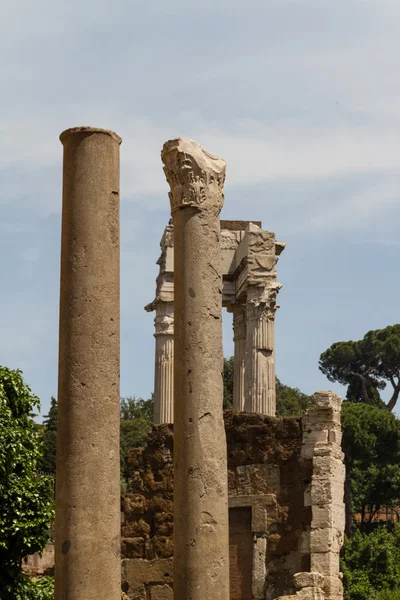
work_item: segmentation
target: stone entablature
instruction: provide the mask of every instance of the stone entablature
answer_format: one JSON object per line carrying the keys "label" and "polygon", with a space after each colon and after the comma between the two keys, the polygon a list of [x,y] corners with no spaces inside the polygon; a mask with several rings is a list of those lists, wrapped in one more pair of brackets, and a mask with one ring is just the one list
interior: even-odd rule
{"label": "stone entablature", "polygon": [[[343,593],[339,562],[339,552],[343,541],[344,519],[344,467],[341,449],[340,398],[331,392],[319,392],[313,396],[315,407],[303,418],[280,418],[225,411],[225,427],[227,439],[229,505],[230,511],[240,508],[251,510],[250,531],[253,540],[251,562],[251,598],[255,600],[342,600]],[[173,515],[173,427],[165,425],[153,428],[146,448],[131,450],[129,461],[130,476],[129,491],[124,500],[124,522],[122,526],[122,559],[123,588],[130,598],[137,600],[148,598],[172,599]]]}
{"label": "stone entablature", "polygon": [[[274,416],[276,410],[275,383],[274,326],[277,294],[281,286],[277,281],[276,263],[286,244],[276,241],[274,234],[263,230],[260,221],[222,221],[220,223],[220,242],[222,261],[222,303],[233,316],[235,376],[233,408],[238,410]],[[156,296],[154,301],[145,307],[147,312],[156,311],[155,324],[156,349],[155,364],[155,404],[154,423],[173,423],[173,342],[174,328],[173,321],[174,299],[174,234],[172,220],[165,229],[160,243],[161,255],[157,263],[160,269],[156,282]]]}

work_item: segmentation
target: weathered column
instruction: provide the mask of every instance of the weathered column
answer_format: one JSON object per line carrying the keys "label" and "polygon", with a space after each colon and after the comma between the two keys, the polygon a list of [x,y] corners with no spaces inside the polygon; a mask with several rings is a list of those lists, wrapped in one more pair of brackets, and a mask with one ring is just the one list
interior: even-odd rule
{"label": "weathered column", "polygon": [[245,411],[245,366],[246,344],[246,317],[245,306],[238,304],[233,306],[232,310],[233,314],[234,346],[234,374],[233,397],[233,409],[239,411]]}
{"label": "weathered column", "polygon": [[246,411],[272,416],[276,414],[275,352],[274,347],[274,329],[275,313],[277,308],[276,296],[281,286],[277,281],[276,272],[277,255],[282,251],[282,244],[277,244],[273,233],[260,230],[253,230],[249,228],[246,232],[245,237],[247,249],[246,331],[245,397],[245,407]]}
{"label": "weathered column", "polygon": [[273,288],[259,288],[255,286],[250,286],[247,291],[246,330],[246,359],[245,380],[246,394],[245,407],[246,411],[272,416],[276,415],[276,396],[274,342],[274,322],[276,306],[275,301],[277,291]]}
{"label": "weathered column", "polygon": [[174,383],[173,374],[174,352],[174,307],[173,302],[157,302],[155,305],[156,314],[155,321],[155,337],[156,341],[155,360],[154,406],[154,424],[173,423],[173,397]]}
{"label": "weathered column", "polygon": [[174,226],[175,248],[174,273],[175,285],[174,446],[174,600],[229,600],[227,464],[226,441],[222,411],[223,393],[222,370],[223,366],[221,309],[222,303],[222,282],[219,214],[223,204],[223,187],[225,176],[225,162],[210,154],[195,142],[185,139],[176,139],[164,144],[162,155],[166,177],[171,189],[170,198]]}
{"label": "weathered column", "polygon": [[119,147],[121,140],[114,132],[86,127],[66,130],[59,138],[64,146],[61,267],[57,452],[55,560],[55,600],[120,600],[120,480],[119,447],[120,284],[119,197]]}

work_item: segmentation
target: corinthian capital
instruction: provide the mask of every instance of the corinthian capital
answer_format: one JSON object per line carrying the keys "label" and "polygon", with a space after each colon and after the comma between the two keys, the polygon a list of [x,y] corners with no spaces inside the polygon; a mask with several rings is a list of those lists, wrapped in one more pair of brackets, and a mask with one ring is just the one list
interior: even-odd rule
{"label": "corinthian capital", "polygon": [[168,141],[164,144],[161,155],[164,166],[165,175],[171,190],[169,194],[172,213],[187,206],[196,207],[200,209],[213,209],[220,212],[224,199],[224,185],[226,170],[225,162],[220,158],[211,154],[196,142],[185,138],[180,138]]}

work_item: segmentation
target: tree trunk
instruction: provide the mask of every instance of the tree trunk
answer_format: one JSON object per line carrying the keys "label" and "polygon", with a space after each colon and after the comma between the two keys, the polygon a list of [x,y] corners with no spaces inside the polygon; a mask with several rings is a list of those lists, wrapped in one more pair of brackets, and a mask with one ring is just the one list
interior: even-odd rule
{"label": "tree trunk", "polygon": [[396,405],[400,392],[400,387],[396,387],[394,390],[394,392],[386,407],[388,411],[392,412]]}

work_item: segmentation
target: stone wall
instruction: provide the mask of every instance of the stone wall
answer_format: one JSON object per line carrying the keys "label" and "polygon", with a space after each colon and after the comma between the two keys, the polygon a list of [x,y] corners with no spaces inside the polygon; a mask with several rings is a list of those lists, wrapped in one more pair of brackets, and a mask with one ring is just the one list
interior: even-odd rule
{"label": "stone wall", "polygon": [[[251,598],[270,600],[280,597],[334,599],[342,598],[338,561],[343,529],[343,489],[344,471],[340,446],[340,399],[329,393],[315,394],[316,407],[304,418],[278,418],[227,411],[225,417],[228,453],[229,510],[248,507],[251,511],[252,557]],[[122,569],[123,589],[132,600],[172,600],[173,459],[173,431],[170,425],[154,426],[145,449],[132,450],[129,457],[130,480],[122,508],[124,515],[122,530]]]}

